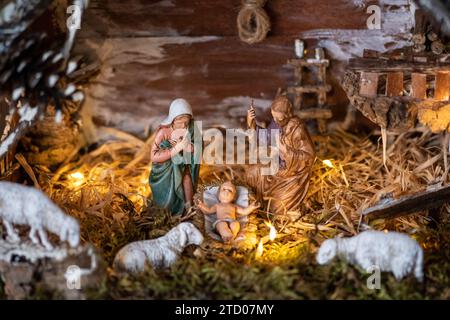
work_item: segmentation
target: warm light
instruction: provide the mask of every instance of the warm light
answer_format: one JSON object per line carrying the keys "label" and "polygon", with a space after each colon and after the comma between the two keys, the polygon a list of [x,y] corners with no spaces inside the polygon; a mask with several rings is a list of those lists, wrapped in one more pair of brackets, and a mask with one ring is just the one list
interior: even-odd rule
{"label": "warm light", "polygon": [[70,175],[71,178],[79,180],[84,179],[84,174],[80,172],[76,172],[71,174]]}
{"label": "warm light", "polygon": [[265,223],[269,228],[270,229],[269,236],[269,240],[272,241],[276,238],[277,234],[277,232],[275,228],[271,223],[266,221]]}
{"label": "warm light", "polygon": [[277,233],[275,228],[272,226],[271,225],[270,230],[269,237],[270,241],[273,241],[276,237]]}
{"label": "warm light", "polygon": [[256,250],[255,256],[256,258],[260,258],[262,256],[263,252],[263,241],[264,240],[260,239],[258,246]]}
{"label": "warm light", "polygon": [[72,173],[68,176],[73,180],[72,182],[73,186],[77,187],[82,185],[84,181],[84,174],[80,172],[75,172],[73,173]]}
{"label": "warm light", "polygon": [[330,162],[332,161],[327,159],[322,161],[324,165],[325,165],[331,168],[334,168],[334,166],[332,162]]}

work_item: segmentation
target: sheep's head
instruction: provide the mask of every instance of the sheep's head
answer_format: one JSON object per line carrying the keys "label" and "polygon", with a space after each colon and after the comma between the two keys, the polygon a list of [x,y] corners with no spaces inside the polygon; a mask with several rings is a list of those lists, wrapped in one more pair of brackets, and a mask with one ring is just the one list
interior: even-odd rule
{"label": "sheep's head", "polygon": [[329,240],[324,241],[321,246],[317,254],[316,258],[317,262],[321,265],[327,264],[327,263],[331,262],[336,255],[337,251],[337,245],[336,240],[332,239],[327,239]]}
{"label": "sheep's head", "polygon": [[190,245],[192,244],[197,245],[201,245],[203,242],[204,238],[201,232],[191,223],[185,222],[186,223],[181,223],[180,226],[183,231],[186,235],[187,236],[187,240],[186,245]]}
{"label": "sheep's head", "polygon": [[68,216],[65,220],[63,227],[61,229],[61,238],[60,236],[61,241],[67,241],[72,248],[74,248],[78,246],[80,241],[80,230],[79,225],[77,220],[72,217]]}

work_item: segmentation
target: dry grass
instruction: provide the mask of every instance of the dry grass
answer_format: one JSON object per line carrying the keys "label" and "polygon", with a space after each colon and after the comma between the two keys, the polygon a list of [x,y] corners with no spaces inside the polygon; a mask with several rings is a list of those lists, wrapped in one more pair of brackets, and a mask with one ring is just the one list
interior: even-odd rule
{"label": "dry grass", "polygon": [[[445,173],[439,137],[422,128],[410,132],[391,136],[387,152],[387,164],[383,165],[380,135],[358,136],[340,130],[325,137],[314,137],[318,153],[308,197],[297,220],[277,222],[278,235],[274,241],[265,243],[262,257],[255,257],[255,248],[244,251],[208,240],[199,252],[190,248],[172,269],[158,272],[149,269],[144,275],[120,277],[110,270],[108,280],[90,293],[91,298],[244,298],[249,299],[356,298],[450,298],[450,246],[449,227],[450,205],[443,207],[440,212],[442,221],[434,228],[428,213],[424,212],[392,220],[365,221],[360,214],[362,209],[377,202],[384,194],[391,193],[395,196],[424,189],[429,185],[450,177]],[[128,242],[160,236],[180,221],[180,217],[172,217],[166,212],[153,207],[148,201],[151,197],[147,181],[150,169],[149,146],[151,139],[144,143],[123,135],[120,140],[109,142],[61,168],[55,174],[35,167],[41,186],[66,212],[80,219],[83,241],[89,241],[102,250],[105,261],[110,263],[118,249]],[[367,276],[344,263],[336,262],[329,266],[319,268],[314,261],[314,254],[323,239],[336,236],[351,236],[367,228],[407,232],[419,241],[426,250],[426,283],[423,287],[410,278],[398,284],[391,275],[383,275],[382,290],[372,291],[365,286]],[[244,168],[237,166],[203,166],[200,175],[200,186],[231,178],[239,183]],[[271,216],[266,207],[257,212],[257,237],[267,237],[269,230],[265,223]],[[201,226],[201,216],[193,216],[194,224]],[[328,166],[324,159],[331,160],[332,167]]]}

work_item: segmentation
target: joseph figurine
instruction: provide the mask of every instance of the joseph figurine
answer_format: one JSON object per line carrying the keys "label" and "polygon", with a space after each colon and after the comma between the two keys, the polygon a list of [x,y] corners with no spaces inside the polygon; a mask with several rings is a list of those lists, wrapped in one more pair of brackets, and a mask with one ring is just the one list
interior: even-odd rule
{"label": "joseph figurine", "polygon": [[266,136],[262,142],[259,138],[258,143],[270,143],[271,139],[272,130],[278,130],[279,136],[279,169],[277,173],[273,175],[261,175],[261,165],[251,165],[246,172],[246,181],[249,186],[255,189],[257,196],[262,200],[266,199],[270,201],[270,208],[271,212],[278,215],[282,215],[294,211],[299,211],[301,204],[307,193],[313,164],[315,160],[315,155],[314,146],[309,134],[303,122],[297,116],[293,115],[291,102],[284,96],[280,96],[275,99],[271,106],[271,112],[272,118],[269,124],[265,127],[256,123],[256,114],[252,105],[249,109],[247,116],[247,124],[250,129],[256,129],[256,137],[260,137],[260,129],[266,129]]}

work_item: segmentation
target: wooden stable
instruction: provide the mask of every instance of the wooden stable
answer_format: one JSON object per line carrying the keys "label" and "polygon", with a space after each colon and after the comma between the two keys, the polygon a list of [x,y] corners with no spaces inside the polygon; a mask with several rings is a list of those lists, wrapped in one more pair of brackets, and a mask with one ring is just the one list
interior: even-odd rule
{"label": "wooden stable", "polygon": [[[366,50],[363,58],[351,59],[343,84],[351,103],[372,121],[380,126],[384,132],[388,130],[405,131],[414,126],[417,120],[422,120],[423,111],[437,112],[450,104],[450,60],[448,55],[437,55],[433,53],[414,53],[409,49],[382,54],[377,52]],[[374,206],[366,209],[362,214],[370,218],[392,218],[432,208],[448,202],[449,187],[445,186],[409,195],[396,200],[390,199],[385,199]],[[442,148],[443,156],[444,178],[448,172],[448,123],[447,128],[443,128],[444,134]],[[383,147],[386,151],[386,140],[384,137]]]}
{"label": "wooden stable", "polygon": [[[396,97],[409,97],[413,99],[423,100],[448,101],[450,93],[450,60],[446,56],[442,56],[442,60],[435,58],[429,62],[426,55],[412,55],[409,59],[405,58],[401,60],[382,60],[379,58],[370,58],[352,59],[349,65],[349,69],[358,71],[360,75],[360,84],[359,95],[374,98],[379,96]],[[385,77],[385,86],[380,88],[381,81],[381,77]]]}
{"label": "wooden stable", "polygon": [[[432,75],[434,78],[434,95],[430,97],[427,93],[427,88],[431,86],[433,82],[432,81],[428,82],[429,75],[424,73],[414,72],[410,73],[411,83],[410,90],[409,92],[405,92],[404,80],[405,76],[403,72],[395,71],[391,72],[387,72],[383,74],[387,76],[386,86],[384,91],[381,95],[389,97],[393,97],[408,96],[412,98],[421,100],[432,99],[438,101],[449,101],[450,85],[450,71],[439,71]],[[376,97],[380,95],[379,90],[379,80],[383,73],[377,72],[361,72],[361,78],[360,95],[368,97]]]}
{"label": "wooden stable", "polygon": [[346,91],[351,104],[361,111],[367,118],[381,127],[390,130],[400,130],[407,129],[413,126],[417,119],[421,109],[437,110],[448,105],[450,93],[450,57],[446,55],[438,55],[431,53],[414,53],[411,47],[382,54],[366,49],[362,58],[350,59],[346,74],[343,83],[343,87]]}

